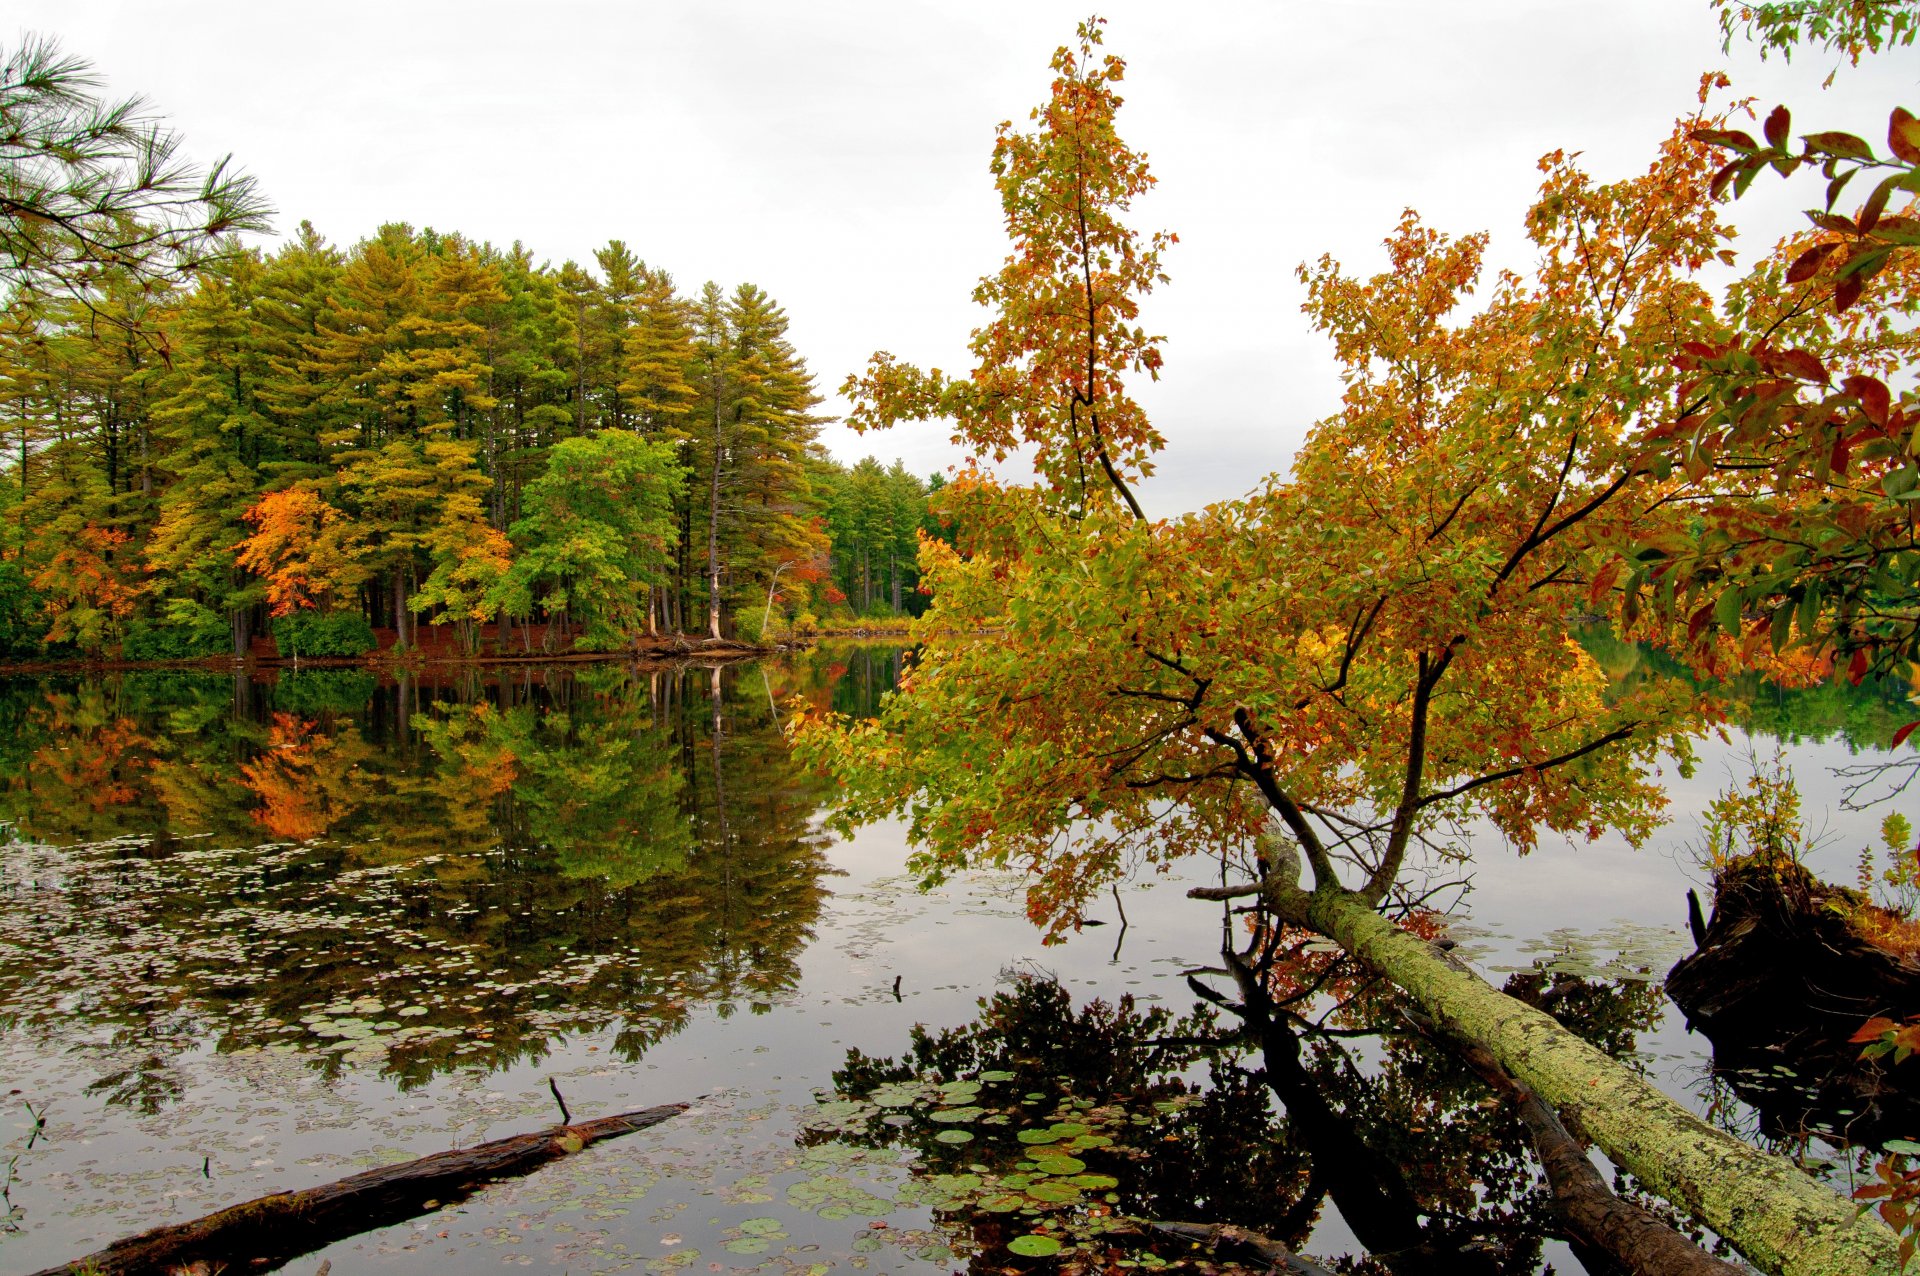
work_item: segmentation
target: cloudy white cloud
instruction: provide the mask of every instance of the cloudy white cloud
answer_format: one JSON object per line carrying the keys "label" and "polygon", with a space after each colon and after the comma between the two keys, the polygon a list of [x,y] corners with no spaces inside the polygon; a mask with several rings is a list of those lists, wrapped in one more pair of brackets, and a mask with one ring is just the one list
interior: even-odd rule
{"label": "cloudy white cloud", "polygon": [[[618,236],[682,282],[754,280],[788,307],[795,341],[829,390],[878,347],[922,363],[964,367],[973,279],[996,266],[1004,249],[986,163],[996,122],[1021,117],[1046,94],[1048,56],[1085,12],[1082,4],[863,0],[649,3],[352,2],[13,0],[6,17],[17,29],[54,33],[108,76],[113,91],[146,93],[204,158],[227,150],[262,179],[289,230],[303,217],[343,242],[397,219],[529,248],[557,264]],[[1142,394],[1172,444],[1146,499],[1159,514],[1238,494],[1287,461],[1309,422],[1331,409],[1338,388],[1324,344],[1304,327],[1294,265],[1328,251],[1360,271],[1379,267],[1379,240],[1408,205],[1445,230],[1492,230],[1497,262],[1525,264],[1520,226],[1542,152],[1564,146],[1610,177],[1641,169],[1707,68],[1726,67],[1743,93],[1794,103],[1800,120],[1877,135],[1892,102],[1919,99],[1920,55],[1903,49],[1821,91],[1832,56],[1762,63],[1744,47],[1723,55],[1706,0],[1501,0],[1469,4],[1376,0],[1187,4],[1109,2],[1108,46],[1130,62],[1122,132],[1151,156],[1161,187],[1137,209],[1137,224],[1181,235],[1146,321],[1168,337],[1165,379]],[[935,427],[863,439],[835,425],[825,441],[844,460],[871,452],[932,471],[953,458]],[[1741,212],[1749,250],[1771,240],[1814,193],[1765,182]]]}

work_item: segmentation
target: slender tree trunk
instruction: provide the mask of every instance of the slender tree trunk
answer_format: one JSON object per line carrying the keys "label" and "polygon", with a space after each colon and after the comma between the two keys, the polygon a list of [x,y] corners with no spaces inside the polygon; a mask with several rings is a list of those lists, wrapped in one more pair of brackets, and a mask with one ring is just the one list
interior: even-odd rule
{"label": "slender tree trunk", "polygon": [[717,641],[721,636],[719,540],[718,534],[719,524],[722,456],[722,423],[717,392],[714,398],[713,433],[713,453],[710,489],[710,513],[708,531],[708,580],[709,584],[708,615],[709,636]]}
{"label": "slender tree trunk", "polygon": [[404,567],[395,566],[392,581],[393,596],[392,601],[396,651],[405,647],[407,638],[406,621],[406,596]]}

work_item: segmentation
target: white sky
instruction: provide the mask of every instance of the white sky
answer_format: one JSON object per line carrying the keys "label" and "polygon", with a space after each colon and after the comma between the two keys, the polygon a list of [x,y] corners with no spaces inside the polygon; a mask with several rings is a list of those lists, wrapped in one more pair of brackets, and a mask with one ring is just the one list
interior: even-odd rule
{"label": "white sky", "polygon": [[[1024,116],[1048,91],[1047,60],[1091,3],[888,0],[605,0],[504,4],[490,0],[287,3],[270,0],[7,0],[0,33],[49,32],[107,76],[111,93],[145,93],[203,159],[228,151],[261,180],[289,231],[304,217],[342,244],[398,219],[504,244],[518,239],[555,264],[619,237],[690,292],[706,278],[759,283],[789,310],[792,338],[828,392],[877,349],[950,370],[965,369],[973,280],[997,268],[1005,249],[987,163],[996,122]],[[1707,0],[1335,0],[1200,4],[1109,0],[1107,47],[1129,61],[1121,134],[1150,157],[1161,187],[1134,211],[1136,228],[1176,230],[1169,285],[1149,301],[1144,323],[1167,337],[1163,380],[1140,395],[1171,442],[1142,498],[1155,515],[1241,494],[1286,462],[1311,421],[1333,410],[1338,387],[1325,343],[1306,329],[1293,267],[1329,251],[1358,273],[1381,268],[1380,242],[1407,205],[1446,231],[1492,230],[1495,264],[1526,265],[1521,223],[1544,151],[1565,146],[1606,179],[1642,170],[1707,68],[1729,69],[1738,92],[1793,105],[1797,131],[1846,127],[1881,145],[1891,104],[1920,105],[1920,50],[1901,50],[1819,89],[1835,58],[1819,53],[1763,64],[1744,46],[1723,56]],[[927,473],[956,459],[937,425],[862,438],[835,424],[824,440],[846,462],[870,452]],[[1763,248],[1819,195],[1815,182],[1781,183],[1765,176],[1740,211],[1749,252]]]}

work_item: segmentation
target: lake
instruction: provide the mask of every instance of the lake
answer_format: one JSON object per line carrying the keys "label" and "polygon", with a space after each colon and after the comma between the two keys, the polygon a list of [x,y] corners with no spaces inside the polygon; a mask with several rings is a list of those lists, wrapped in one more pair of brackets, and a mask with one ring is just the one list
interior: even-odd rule
{"label": "lake", "polygon": [[[1288,1119],[1264,1109],[1251,1075],[1127,1033],[1192,1036],[1190,972],[1220,965],[1221,913],[1183,897],[1210,865],[1129,883],[1067,944],[1044,948],[1024,918],[1018,877],[983,873],[924,894],[902,876],[903,829],[879,824],[841,841],[821,827],[827,787],[792,764],[777,724],[791,696],[869,714],[901,670],[899,648],[843,643],[760,664],[649,669],[611,664],[453,668],[395,679],[349,669],[281,669],[264,679],[172,670],[0,682],[0,1273],[33,1272],[150,1225],[553,1122],[556,1086],[577,1119],[683,1100],[688,1113],[411,1221],[330,1245],[289,1270],[386,1271],[951,1271],[1024,1229],[1073,1239],[1103,1213],[1186,1210],[1287,1230],[1320,1257],[1380,1247],[1390,1209],[1356,1211],[1367,1186],[1328,1181],[1357,1154],[1408,1166],[1419,1226],[1485,1231],[1496,1208],[1531,1209],[1514,1133],[1448,1065],[1402,1040],[1314,1039],[1297,1057]],[[1702,738],[1691,776],[1666,768],[1674,820],[1646,847],[1546,844],[1525,860],[1486,844],[1447,928],[1492,981],[1561,982],[1586,1004],[1586,1027],[1685,1103],[1748,1135],[1762,1123],[1710,1070],[1707,1049],[1658,994],[1657,979],[1687,947],[1684,892],[1704,879],[1689,848],[1708,799],[1780,748],[1825,835],[1809,865],[1844,883],[1887,809],[1844,810],[1850,770],[1874,763],[1909,711],[1901,688],[1828,686],[1790,693],[1751,682],[1730,687],[1728,725]],[[1563,1245],[1534,1235],[1505,1245],[1488,1270],[1577,1269]],[[1616,678],[1674,676],[1656,656],[1595,640]],[[1850,1158],[1818,1139],[1795,1144],[1844,1183]],[[1087,1016],[1087,1001],[1133,1003]],[[1066,1139],[1051,1163],[1032,1149]]]}

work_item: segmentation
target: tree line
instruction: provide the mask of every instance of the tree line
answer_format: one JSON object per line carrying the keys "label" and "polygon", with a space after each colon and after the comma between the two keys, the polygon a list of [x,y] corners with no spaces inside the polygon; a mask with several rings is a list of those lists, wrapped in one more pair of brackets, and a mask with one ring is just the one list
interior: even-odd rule
{"label": "tree line", "polygon": [[489,626],[499,647],[621,648],[643,632],[759,637],[763,624],[917,610],[916,535],[932,529],[926,480],[870,460],[845,469],[817,444],[819,395],[781,307],[760,287],[706,284],[690,296],[616,239],[594,253],[594,266],[540,264],[521,243],[505,249],[396,222],[343,249],[306,224],[275,252],[230,250],[183,282],[102,269],[77,293],[15,288],[0,328],[0,422],[10,454],[0,474],[0,641],[14,656],[51,652],[148,658],[242,654],[266,627],[300,654],[343,654],[372,647],[374,628],[391,628],[400,647],[421,642],[420,623],[449,626],[464,651],[479,651]]}

